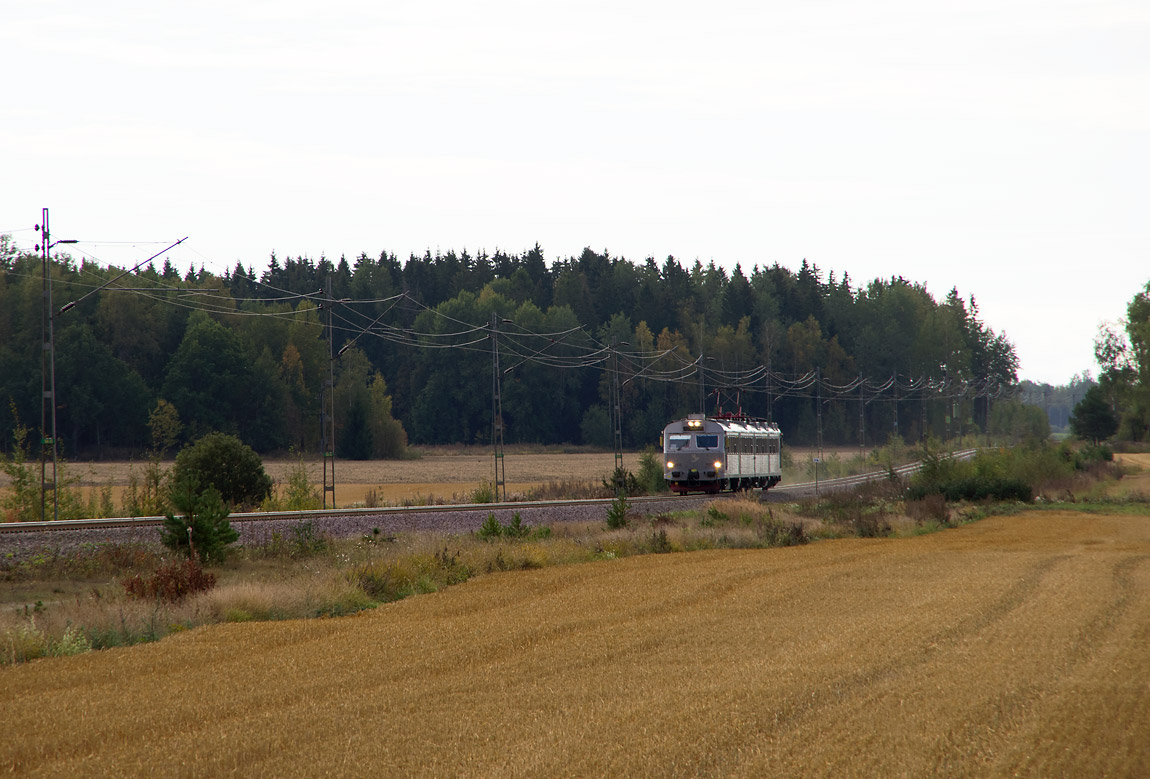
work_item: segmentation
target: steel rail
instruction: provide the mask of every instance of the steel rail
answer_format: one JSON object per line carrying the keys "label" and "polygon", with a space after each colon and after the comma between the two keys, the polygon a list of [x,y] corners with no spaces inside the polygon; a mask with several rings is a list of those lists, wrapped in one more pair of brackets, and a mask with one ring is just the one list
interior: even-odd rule
{"label": "steel rail", "polygon": [[[536,501],[507,501],[498,503],[438,504],[368,508],[362,507],[341,509],[234,513],[227,518],[232,522],[277,521],[304,521],[346,517],[391,515],[400,516],[407,514],[487,511],[611,505],[613,498]],[[0,523],[0,535],[11,533],[160,526],[165,518],[161,516],[129,517]],[[771,491],[776,493],[806,490],[816,488],[839,489],[888,477],[891,471],[900,476],[909,475],[921,469],[922,463],[916,462],[885,470],[851,476],[775,486]],[[722,497],[723,493],[686,495],[641,496],[628,499],[633,505],[665,502],[673,503],[704,498]],[[969,449],[953,453],[952,457],[965,460],[978,450]]]}
{"label": "steel rail", "polygon": [[[452,504],[437,504],[368,508],[362,507],[341,509],[234,513],[227,517],[232,522],[308,520],[363,516],[398,515],[425,513],[465,512],[609,505],[613,498],[539,501],[511,501],[496,503]],[[0,534],[9,533],[159,526],[166,519],[161,516],[149,516],[47,521],[0,523]],[[676,501],[696,496],[643,496],[628,499],[634,504]]]}

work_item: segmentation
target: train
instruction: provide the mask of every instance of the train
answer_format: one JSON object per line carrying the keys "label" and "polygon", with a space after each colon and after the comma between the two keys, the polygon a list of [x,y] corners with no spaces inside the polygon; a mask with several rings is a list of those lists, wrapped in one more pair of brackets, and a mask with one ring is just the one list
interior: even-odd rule
{"label": "train", "polygon": [[781,432],[777,426],[766,421],[732,414],[720,414],[710,417],[703,414],[691,414],[687,418],[674,421],[665,427],[662,437],[664,456],[664,477],[670,490],[679,494],[694,492],[713,493],[754,489],[766,490],[778,484],[781,478]]}

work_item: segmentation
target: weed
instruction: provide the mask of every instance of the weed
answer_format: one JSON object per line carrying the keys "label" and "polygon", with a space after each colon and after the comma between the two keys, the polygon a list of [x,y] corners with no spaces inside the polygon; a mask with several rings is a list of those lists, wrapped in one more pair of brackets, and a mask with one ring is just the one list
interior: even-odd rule
{"label": "weed", "polygon": [[729,517],[720,509],[716,503],[712,503],[708,507],[703,517],[700,521],[700,525],[704,527],[713,527],[728,521]]}
{"label": "weed", "polygon": [[492,482],[484,481],[470,493],[470,502],[477,504],[484,504],[496,502],[497,495],[495,486]]}
{"label": "weed", "polygon": [[782,547],[799,545],[807,543],[809,539],[801,523],[791,523],[776,521],[772,515],[755,520],[754,527],[756,535],[764,547]]}
{"label": "weed", "polygon": [[325,552],[330,546],[329,538],[317,532],[314,522],[307,520],[294,525],[291,529],[291,535],[289,555],[293,558],[298,559],[312,557]]}
{"label": "weed", "polygon": [[209,590],[216,585],[215,575],[205,571],[195,559],[189,558],[188,560],[171,562],[160,567],[154,573],[147,577],[137,574],[125,580],[123,586],[128,595],[142,599],[153,599],[164,602],[177,603],[194,593]]}
{"label": "weed", "polygon": [[905,504],[906,515],[920,527],[928,523],[934,523],[944,527],[950,525],[950,514],[945,497],[937,492],[916,500],[908,499]]}
{"label": "weed", "polygon": [[658,554],[665,553],[669,553],[673,551],[672,547],[668,539],[668,535],[665,528],[659,528],[653,532],[649,544],[650,552]]}

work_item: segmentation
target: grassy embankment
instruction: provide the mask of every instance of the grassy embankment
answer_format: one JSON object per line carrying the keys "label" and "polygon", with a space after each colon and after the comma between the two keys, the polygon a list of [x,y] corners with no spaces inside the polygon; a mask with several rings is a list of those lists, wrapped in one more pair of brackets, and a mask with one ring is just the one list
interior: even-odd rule
{"label": "grassy embankment", "polygon": [[[353,539],[326,539],[309,522],[291,526],[261,544],[235,549],[226,563],[211,570],[216,586],[183,598],[142,598],[129,594],[124,583],[135,577],[155,577],[165,564],[167,553],[153,545],[100,545],[67,555],[49,547],[11,563],[0,556],[0,663],[16,663],[33,658],[150,641],[203,624],[344,615],[419,593],[428,593],[486,573],[539,568],[654,553],[787,546],[813,539],[858,536],[917,535],[984,516],[985,504],[949,505],[933,494],[907,502],[901,482],[886,481],[846,494],[827,495],[818,500],[772,506],[745,499],[716,499],[706,511],[651,517],[630,516],[624,527],[610,528],[607,521],[512,529],[492,525],[487,532],[453,535],[418,533],[389,537],[377,532]],[[1000,455],[986,468],[1009,469],[1041,484],[1046,499],[1078,495],[1085,499],[1103,499],[1114,474],[1105,469],[1077,470],[1061,461],[1057,450],[1048,447],[1041,456]],[[1143,506],[1137,493],[1126,503]]]}

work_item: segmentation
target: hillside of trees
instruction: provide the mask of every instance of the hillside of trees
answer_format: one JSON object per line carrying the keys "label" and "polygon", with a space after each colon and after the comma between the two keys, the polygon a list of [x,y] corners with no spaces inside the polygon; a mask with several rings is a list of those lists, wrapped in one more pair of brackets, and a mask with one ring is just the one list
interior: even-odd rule
{"label": "hillside of trees", "polygon": [[[773,418],[791,443],[859,444],[883,443],[893,433],[912,441],[927,432],[942,438],[1010,423],[1021,405],[1010,397],[1017,382],[1017,359],[1012,344],[981,321],[975,301],[953,290],[939,301],[922,285],[898,277],[857,285],[804,261],[797,272],[777,265],[726,270],[697,261],[686,267],[674,258],[634,262],[593,250],[548,264],[539,245],[519,254],[451,252],[398,259],[389,253],[346,260],[271,257],[265,270],[239,265],[221,277],[192,269],[182,276],[167,262],[131,273],[97,294],[83,297],[122,272],[61,254],[51,262],[54,305],[82,301],[55,318],[58,426],[61,449],[69,457],[122,456],[152,447],[157,412],[172,447],[216,430],[237,435],[258,451],[320,451],[321,398],[330,376],[334,381],[336,455],[353,458],[398,456],[407,444],[490,443],[495,389],[499,388],[506,442],[613,444],[612,398],[617,391],[623,445],[631,449],[654,444],[668,420],[705,408]],[[0,236],[0,397],[12,411],[0,415],[0,438],[9,447],[18,422],[35,431],[40,421],[42,258],[17,251],[8,236]]]}

